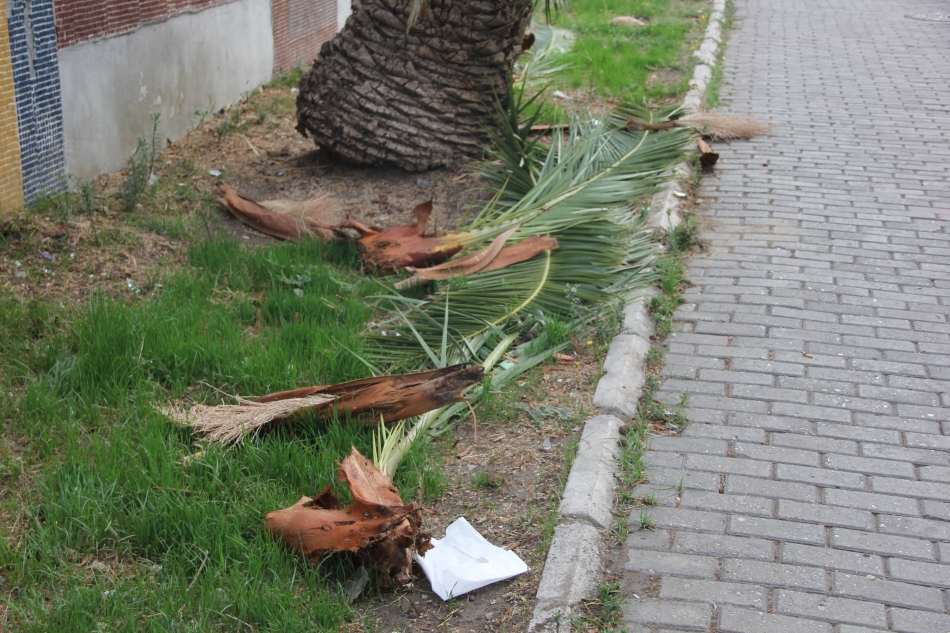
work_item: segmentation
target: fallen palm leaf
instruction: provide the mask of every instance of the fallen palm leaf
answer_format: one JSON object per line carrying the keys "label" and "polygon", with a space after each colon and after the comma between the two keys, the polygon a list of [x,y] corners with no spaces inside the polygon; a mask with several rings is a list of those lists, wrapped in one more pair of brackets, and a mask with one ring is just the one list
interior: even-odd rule
{"label": "fallen palm leaf", "polygon": [[326,194],[305,201],[277,200],[259,203],[242,196],[225,184],[219,183],[218,188],[221,194],[221,203],[236,217],[253,228],[271,236],[292,241],[296,241],[313,230],[317,231],[321,237],[328,239],[333,236],[334,225],[338,224],[342,219],[340,211],[332,197]]}
{"label": "fallen palm leaf", "polygon": [[197,405],[186,411],[180,408],[167,409],[165,413],[182,425],[190,427],[209,440],[224,444],[238,442],[268,426],[309,412],[324,418],[347,414],[361,424],[377,424],[381,417],[384,422],[396,421],[421,414],[463,400],[462,392],[483,378],[483,369],[462,364],[425,372],[376,377],[327,386],[314,386],[273,393],[251,400],[242,400],[241,404],[209,406]]}
{"label": "fallen palm leaf", "polygon": [[407,267],[416,267],[441,263],[461,250],[464,245],[457,236],[428,237],[424,236],[425,228],[432,211],[432,204],[431,200],[416,206],[412,211],[416,219],[416,224],[395,227],[381,232],[374,231],[356,222],[348,221],[342,225],[356,230],[362,234],[358,241],[363,249],[361,257],[370,268],[386,274]]}
{"label": "fallen palm leaf", "polygon": [[291,507],[266,514],[264,526],[267,531],[284,542],[287,546],[315,562],[327,552],[355,551],[365,566],[378,569],[382,586],[406,585],[411,578],[409,573],[414,553],[422,554],[431,549],[430,534],[421,531],[422,509],[417,503],[404,505],[399,493],[389,480],[373,466],[371,461],[352,448],[351,454],[344,459],[338,471],[339,480],[348,484],[352,497],[352,504],[343,509],[328,486],[314,498],[303,497]]}
{"label": "fallen palm leaf", "polygon": [[396,284],[396,288],[402,290],[426,281],[443,280],[466,276],[479,272],[485,272],[502,268],[527,260],[546,250],[550,250],[557,247],[557,239],[541,236],[533,236],[508,247],[503,247],[504,243],[519,227],[514,227],[495,238],[489,246],[464,257],[428,268],[411,270],[413,276]]}

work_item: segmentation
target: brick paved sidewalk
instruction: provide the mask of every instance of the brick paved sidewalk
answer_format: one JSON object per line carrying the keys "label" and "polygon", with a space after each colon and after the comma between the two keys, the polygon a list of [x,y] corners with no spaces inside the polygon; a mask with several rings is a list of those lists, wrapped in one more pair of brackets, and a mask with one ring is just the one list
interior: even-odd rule
{"label": "brick paved sidewalk", "polygon": [[950,24],[904,19],[904,14],[947,13],[946,3],[933,0],[737,0],[737,19],[725,59],[724,110],[775,123],[772,136],[716,147],[722,155],[716,174],[703,180],[705,234],[711,249],[691,262],[691,287],[670,343],[663,398],[672,403],[688,390],[692,424],[681,437],[652,437],[647,472],[662,505],[650,511],[657,530],[630,533],[624,579],[629,631],[717,631],[721,633],[864,633],[883,629],[911,633],[950,633],[950,140]]}

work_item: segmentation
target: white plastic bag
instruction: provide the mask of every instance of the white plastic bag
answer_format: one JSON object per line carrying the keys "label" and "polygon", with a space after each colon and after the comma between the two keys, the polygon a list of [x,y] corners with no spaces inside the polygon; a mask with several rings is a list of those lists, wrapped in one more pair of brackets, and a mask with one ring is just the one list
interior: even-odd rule
{"label": "white plastic bag", "polygon": [[445,538],[432,540],[433,549],[429,550],[424,557],[415,554],[415,561],[421,566],[432,586],[433,591],[445,601],[485,586],[526,572],[529,568],[514,552],[504,550],[490,543],[483,537],[463,518],[459,518],[447,528]]}

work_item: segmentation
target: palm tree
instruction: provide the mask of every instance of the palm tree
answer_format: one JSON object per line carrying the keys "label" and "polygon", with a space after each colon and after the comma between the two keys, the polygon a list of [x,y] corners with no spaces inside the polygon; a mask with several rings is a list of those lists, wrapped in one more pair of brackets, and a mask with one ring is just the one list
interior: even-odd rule
{"label": "palm tree", "polygon": [[354,0],[353,11],[342,31],[322,48],[319,58],[301,82],[297,103],[299,131],[312,137],[317,144],[349,162],[362,165],[391,163],[413,172],[456,163],[460,158],[474,155],[489,141],[486,130],[491,124],[497,98],[507,99],[507,77],[524,45],[524,35],[533,7],[531,0]]}

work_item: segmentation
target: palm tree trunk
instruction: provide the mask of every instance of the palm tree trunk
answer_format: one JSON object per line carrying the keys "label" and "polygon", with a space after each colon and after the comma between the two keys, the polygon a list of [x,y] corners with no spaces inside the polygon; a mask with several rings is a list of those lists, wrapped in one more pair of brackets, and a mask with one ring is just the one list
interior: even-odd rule
{"label": "palm tree trunk", "polygon": [[417,22],[406,32],[412,0],[356,0],[344,29],[321,49],[320,57],[301,82],[297,102],[298,130],[346,161],[362,165],[391,163],[413,172],[456,163],[462,157],[476,155],[486,142],[495,98],[507,99],[507,75],[522,48],[525,28],[530,18],[531,4],[528,0],[427,0]]}

